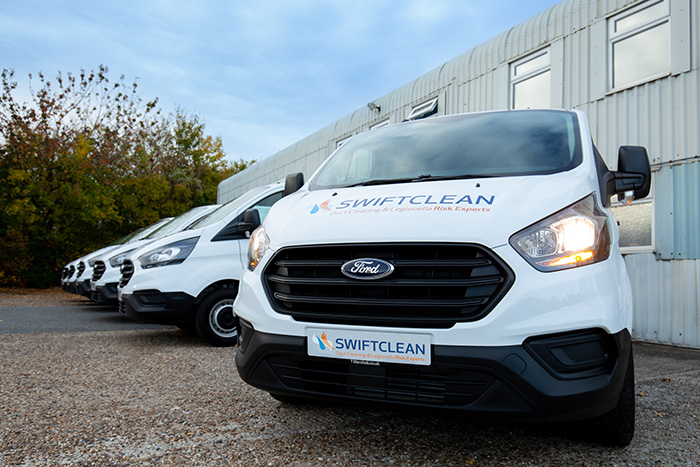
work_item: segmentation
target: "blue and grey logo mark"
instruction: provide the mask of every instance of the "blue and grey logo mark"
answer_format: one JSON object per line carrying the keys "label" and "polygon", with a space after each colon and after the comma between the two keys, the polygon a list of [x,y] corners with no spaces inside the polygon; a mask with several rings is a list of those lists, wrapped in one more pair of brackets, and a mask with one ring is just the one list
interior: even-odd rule
{"label": "blue and grey logo mark", "polygon": [[383,260],[371,258],[364,258],[360,259],[352,260],[343,264],[341,268],[342,273],[346,276],[354,279],[367,280],[375,280],[383,278],[391,274],[394,270],[394,266],[390,263]]}

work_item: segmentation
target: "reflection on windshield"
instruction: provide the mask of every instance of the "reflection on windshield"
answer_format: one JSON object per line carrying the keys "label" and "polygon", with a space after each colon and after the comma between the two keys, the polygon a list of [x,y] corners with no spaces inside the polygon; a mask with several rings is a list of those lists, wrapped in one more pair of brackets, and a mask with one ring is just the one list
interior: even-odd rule
{"label": "reflection on windshield", "polygon": [[571,169],[581,162],[580,146],[576,114],[568,112],[543,110],[482,113],[435,118],[386,127],[359,135],[341,147],[311,181],[310,189],[331,188],[373,183],[402,183],[426,179],[506,176],[532,174],[549,174]]}
{"label": "reflection on windshield", "polygon": [[162,238],[178,231],[198,217],[200,216],[203,211],[211,210],[211,206],[199,206],[188,211],[173,219],[145,237],[146,238],[151,239]]}

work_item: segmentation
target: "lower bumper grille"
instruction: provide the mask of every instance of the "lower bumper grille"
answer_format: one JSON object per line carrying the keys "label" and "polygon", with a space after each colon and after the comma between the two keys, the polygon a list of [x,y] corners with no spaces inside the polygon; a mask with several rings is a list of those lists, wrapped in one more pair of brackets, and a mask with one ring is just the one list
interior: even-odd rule
{"label": "lower bumper grille", "polygon": [[314,393],[378,400],[452,407],[461,407],[469,405],[479,398],[496,381],[495,377],[484,372],[452,369],[441,374],[439,369],[384,365],[378,366],[355,364],[348,361],[335,361],[321,362],[309,361],[299,362],[276,356],[268,359],[270,367],[284,385],[291,389]]}

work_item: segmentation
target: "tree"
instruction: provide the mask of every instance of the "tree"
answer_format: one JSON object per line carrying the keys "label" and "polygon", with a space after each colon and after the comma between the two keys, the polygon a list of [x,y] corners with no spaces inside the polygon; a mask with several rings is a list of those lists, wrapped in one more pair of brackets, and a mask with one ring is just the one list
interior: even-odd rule
{"label": "tree", "polygon": [[[242,161],[233,165],[227,162],[220,139],[206,135],[204,125],[197,116],[189,116],[179,110],[174,116],[163,116],[157,106],[157,98],[146,102],[139,96],[137,83],[127,84],[123,76],[113,83],[109,78],[107,68],[101,65],[97,71],[63,74],[59,72],[53,82],[40,73],[37,80],[30,74],[31,102],[20,103],[15,100],[18,86],[12,70],[3,69],[0,99],[0,177],[4,181],[0,186],[0,202],[4,206],[0,218],[0,284],[11,285],[48,286],[56,283],[60,268],[67,262],[105,245],[116,239],[161,217],[177,215],[196,205],[215,203],[218,182],[248,165]],[[38,89],[32,86],[38,80]]]}

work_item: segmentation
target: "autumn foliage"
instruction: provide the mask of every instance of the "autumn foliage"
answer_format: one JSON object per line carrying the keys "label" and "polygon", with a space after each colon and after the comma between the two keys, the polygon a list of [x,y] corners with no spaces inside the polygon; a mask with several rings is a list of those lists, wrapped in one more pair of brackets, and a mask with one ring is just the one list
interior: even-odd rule
{"label": "autumn foliage", "polygon": [[22,103],[15,96],[20,93],[12,70],[3,69],[0,99],[0,285],[44,287],[57,284],[60,271],[64,264],[163,217],[177,215],[195,206],[216,203],[216,187],[220,181],[245,168],[249,164],[241,160],[232,164],[227,161],[220,139],[205,135],[204,125],[199,118],[179,111],[172,115],[161,115],[156,100],[144,101],[139,94],[136,83],[127,84],[123,76],[115,81],[109,80],[107,68],[100,66],[97,71],[59,74],[51,81],[42,74],[30,77],[30,100]]}

